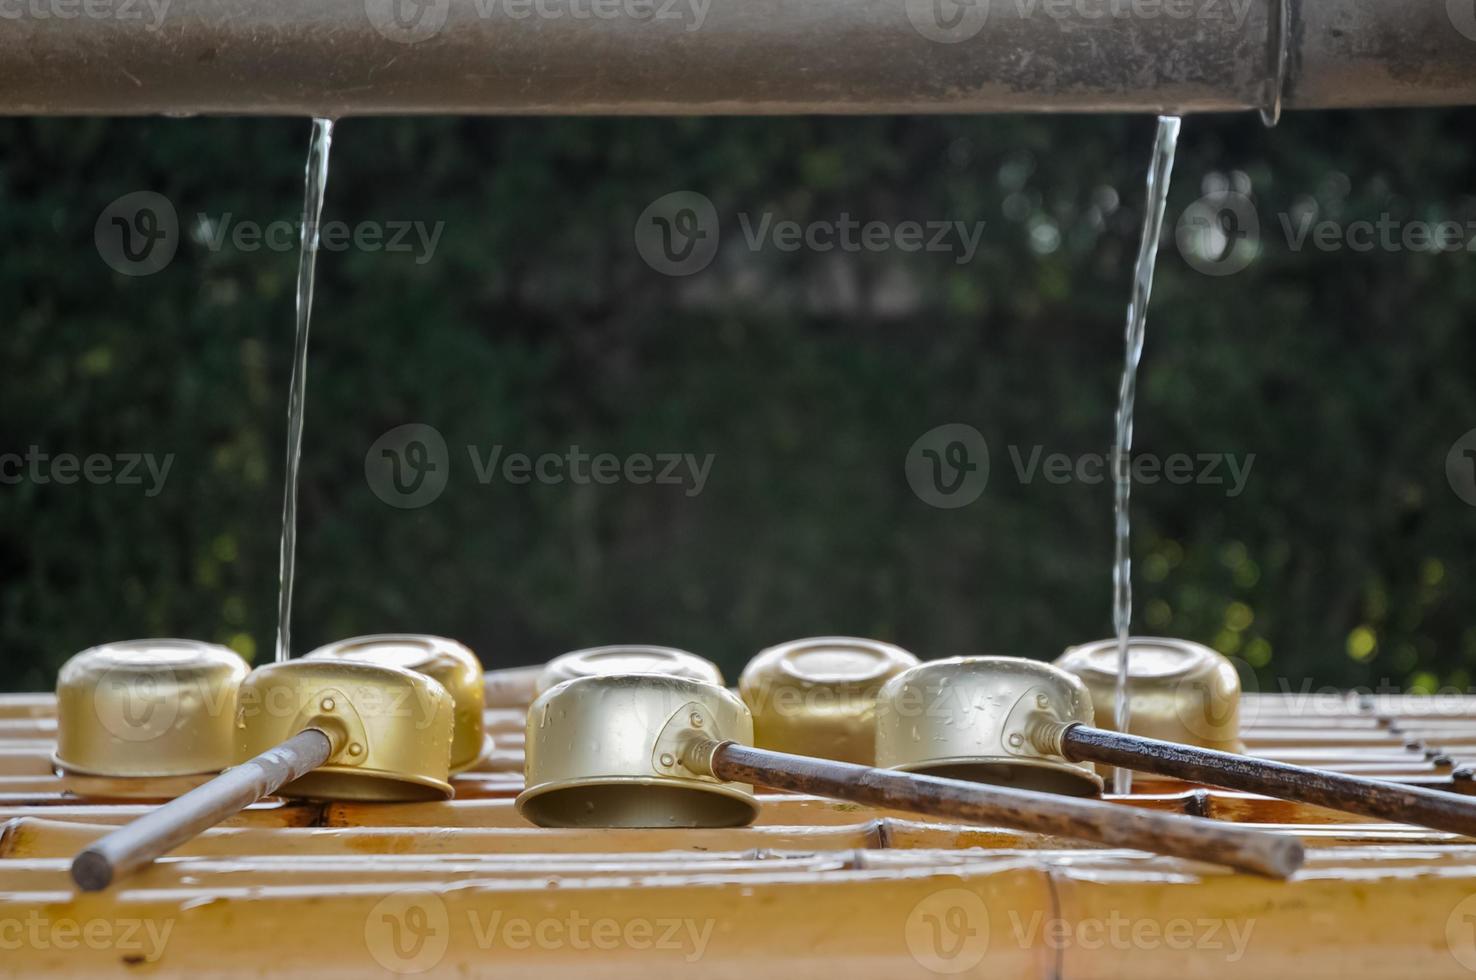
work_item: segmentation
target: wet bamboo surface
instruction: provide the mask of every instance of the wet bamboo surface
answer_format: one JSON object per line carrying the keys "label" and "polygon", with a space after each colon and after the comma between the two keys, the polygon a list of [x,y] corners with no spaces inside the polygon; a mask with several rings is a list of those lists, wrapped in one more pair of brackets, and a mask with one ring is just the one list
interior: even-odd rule
{"label": "wet bamboo surface", "polygon": [[[753,827],[709,830],[549,830],[530,827],[512,808],[521,780],[522,713],[509,683],[487,719],[498,750],[474,771],[456,779],[454,802],[411,804],[262,802],[188,843],[107,893],[80,895],[67,876],[74,853],[148,808],[148,786],[88,784],[110,796],[80,798],[50,768],[55,707],[47,696],[0,696],[0,976],[481,976],[879,978],[953,976],[1084,978],[1474,977],[1476,968],[1476,840],[1169,780],[1141,780],[1117,804],[1207,817],[1296,835],[1308,849],[1308,865],[1289,882],[1276,883],[1187,862],[998,828],[963,825],[795,794],[760,794],[761,815]],[[1462,768],[1476,764],[1476,700],[1321,696],[1251,695],[1241,709],[1249,754],[1459,792],[1476,789]]]}

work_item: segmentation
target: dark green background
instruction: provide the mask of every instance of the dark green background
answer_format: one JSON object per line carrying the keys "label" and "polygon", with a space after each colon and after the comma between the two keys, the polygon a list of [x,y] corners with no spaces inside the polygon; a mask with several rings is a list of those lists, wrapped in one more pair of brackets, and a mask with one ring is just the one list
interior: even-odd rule
{"label": "dark green background", "polygon": [[[1111,487],[1017,482],[1005,446],[1097,453],[1108,448],[1151,118],[989,118],[350,121],[338,126],[325,218],[446,222],[434,259],[362,251],[323,255],[310,361],[296,648],[373,630],[435,631],[465,640],[490,667],[532,662],[581,645],[625,641],[674,643],[717,659],[732,673],[764,644],[830,631],[889,638],[926,657],[983,651],[1045,657],[1110,631]],[[1206,641],[1256,667],[1260,684],[1468,685],[1476,654],[1472,608],[1476,515],[1447,482],[1445,454],[1476,422],[1476,254],[1290,250],[1274,218],[1309,200],[1337,219],[1476,220],[1476,111],[1292,114],[1273,132],[1248,115],[1185,121],[1144,359],[1137,442],[1140,451],[1256,454],[1246,493],[1164,484],[1136,489],[1137,618],[1145,630]],[[165,491],[149,500],[138,486],[0,486],[0,689],[44,689],[69,654],[107,639],[170,634],[219,640],[261,660],[271,655],[295,253],[182,246],[167,270],[131,280],[106,267],[93,244],[93,222],[112,199],[135,189],[166,194],[187,225],[198,212],[264,222],[298,217],[308,124],[300,120],[0,121],[1,451],[174,453]],[[981,252],[965,267],[934,254],[730,253],[688,280],[657,275],[636,254],[631,228],[648,202],[680,188],[706,193],[735,241],[738,212],[804,221],[836,218],[986,221]],[[465,443],[516,450],[715,453],[706,491],[690,499],[673,487],[478,484],[465,461]],[[1189,267],[1172,242],[1172,225],[1215,175],[1243,171],[1263,219],[1263,254],[1238,276],[1208,277]],[[450,485],[431,506],[406,512],[383,505],[364,480],[364,454],[381,432],[407,421],[434,424],[453,447]],[[910,492],[902,462],[915,438],[944,422],[969,422],[990,441],[995,472],[978,502],[958,510],[931,509]],[[900,306],[873,302],[872,290],[903,281],[912,298]]]}

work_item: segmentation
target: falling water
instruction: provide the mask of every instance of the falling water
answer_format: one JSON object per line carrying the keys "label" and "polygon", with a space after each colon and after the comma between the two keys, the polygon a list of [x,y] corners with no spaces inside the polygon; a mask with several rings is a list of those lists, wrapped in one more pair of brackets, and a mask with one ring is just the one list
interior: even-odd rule
{"label": "falling water", "polygon": [[295,344],[290,384],[284,496],[280,548],[279,601],[275,659],[279,662],[290,659],[290,628],[295,572],[296,516],[304,411],[306,368],[310,319],[314,288],[316,259],[319,246],[319,229],[328,170],[333,127],[332,119],[315,118],[313,126],[306,167],[305,189],[297,283]]}
{"label": "falling water", "polygon": [[[1145,212],[1127,316],[1125,360],[1115,420],[1114,484],[1115,544],[1113,620],[1117,638],[1118,668],[1115,696],[1115,725],[1118,731],[1128,732],[1131,708],[1127,694],[1132,599],[1130,545],[1130,469],[1128,461],[1132,445],[1137,373],[1143,352],[1148,309],[1169,184],[1181,121],[1177,116],[1160,116],[1147,181]],[[1119,768],[1114,771],[1113,791],[1122,795],[1131,791],[1131,770]]]}

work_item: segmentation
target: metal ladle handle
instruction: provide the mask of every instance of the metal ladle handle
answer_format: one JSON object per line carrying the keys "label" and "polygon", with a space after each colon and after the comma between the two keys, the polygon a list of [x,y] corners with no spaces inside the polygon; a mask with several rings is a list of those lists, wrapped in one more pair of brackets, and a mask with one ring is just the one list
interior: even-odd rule
{"label": "metal ladle handle", "polygon": [[212,827],[289,782],[323,765],[334,752],[331,737],[318,729],[307,729],[277,746],[230,770],[96,841],[77,855],[70,868],[73,879],[83,891],[98,891]]}
{"label": "metal ladle handle", "polygon": [[1197,783],[1253,793],[1391,821],[1416,825],[1466,836],[1476,836],[1476,802],[1451,793],[1303,767],[1089,727],[1078,723],[1069,725],[1054,735],[1059,741],[1059,754],[1071,761],[1089,761],[1149,772]]}
{"label": "metal ladle handle", "polygon": [[1303,846],[1296,837],[1245,829],[1206,820],[1057,795],[810,758],[749,747],[733,742],[699,738],[687,743],[682,762],[691,771],[726,781],[760,785],[968,822],[991,824],[1208,862],[1279,879],[1287,878],[1304,862]]}

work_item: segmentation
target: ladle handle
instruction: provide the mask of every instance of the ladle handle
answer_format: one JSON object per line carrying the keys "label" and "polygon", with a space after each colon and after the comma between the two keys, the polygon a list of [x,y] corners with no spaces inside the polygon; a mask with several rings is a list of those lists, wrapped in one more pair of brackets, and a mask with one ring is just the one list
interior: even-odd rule
{"label": "ladle handle", "polygon": [[1476,801],[1446,792],[1330,772],[1109,731],[1078,724],[1068,726],[1060,736],[1062,755],[1073,761],[1090,761],[1178,778],[1192,782],[1253,793],[1401,823],[1413,824],[1466,836],[1476,836]]}
{"label": "ladle handle", "polygon": [[70,869],[75,883],[85,891],[98,891],[226,819],[285,784],[326,763],[332,752],[331,738],[317,729],[308,729],[243,764],[233,768],[96,841],[76,856]]}
{"label": "ladle handle", "polygon": [[709,740],[690,746],[683,756],[688,767],[708,768],[717,779],[831,797],[864,804],[977,823],[993,824],[1031,832],[1062,836],[1218,864],[1274,878],[1287,878],[1303,863],[1303,848],[1298,838],[1226,825],[1205,820],[1050,794],[803,757]]}

